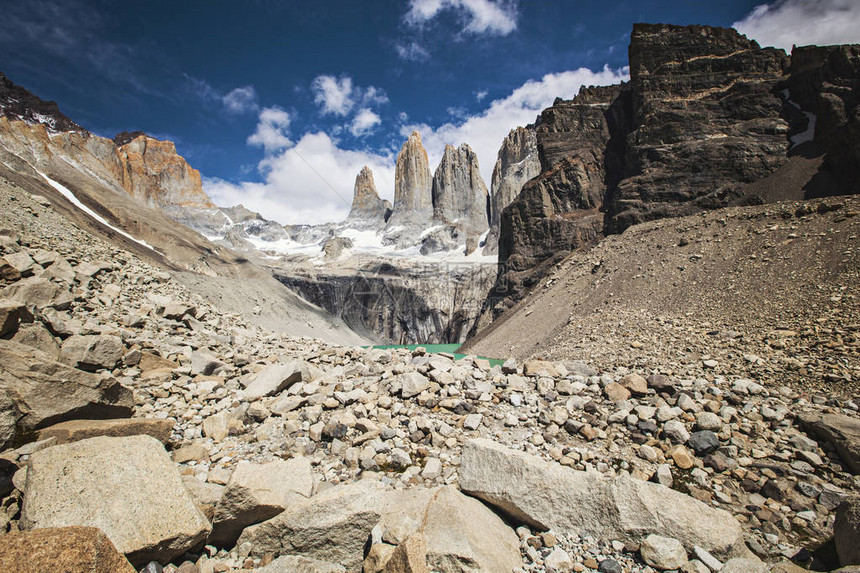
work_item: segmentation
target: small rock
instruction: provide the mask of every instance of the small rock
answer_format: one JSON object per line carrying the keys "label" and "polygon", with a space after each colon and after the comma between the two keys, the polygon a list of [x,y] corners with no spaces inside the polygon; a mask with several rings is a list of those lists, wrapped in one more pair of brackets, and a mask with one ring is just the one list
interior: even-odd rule
{"label": "small rock", "polygon": [[643,541],[640,547],[640,553],[644,561],[655,568],[663,570],[678,569],[688,561],[686,552],[681,542],[673,538],[664,537],[652,534],[646,537]]}

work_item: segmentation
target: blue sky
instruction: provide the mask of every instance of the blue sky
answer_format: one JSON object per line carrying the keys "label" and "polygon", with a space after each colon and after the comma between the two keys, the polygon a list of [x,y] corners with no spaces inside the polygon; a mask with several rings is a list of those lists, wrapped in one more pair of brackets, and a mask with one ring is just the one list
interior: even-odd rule
{"label": "blue sky", "polygon": [[56,100],[67,115],[95,133],[111,137],[118,131],[139,129],[176,142],[178,150],[204,175],[206,189],[220,205],[241,203],[283,223],[317,223],[346,216],[355,175],[365,163],[373,168],[380,195],[392,198],[394,156],[410,131],[420,130],[434,170],[445,144],[470,143],[477,152],[488,184],[497,149],[509,129],[529,122],[556,97],[572,98],[582,83],[614,83],[626,77],[627,43],[634,21],[730,26],[734,24],[764,45],[860,42],[860,3],[855,0],[778,0],[769,3],[739,0],[711,3],[671,0],[600,2],[561,0],[401,0],[289,2],[272,0],[111,2],[100,0],[0,0],[0,71],[43,98]]}

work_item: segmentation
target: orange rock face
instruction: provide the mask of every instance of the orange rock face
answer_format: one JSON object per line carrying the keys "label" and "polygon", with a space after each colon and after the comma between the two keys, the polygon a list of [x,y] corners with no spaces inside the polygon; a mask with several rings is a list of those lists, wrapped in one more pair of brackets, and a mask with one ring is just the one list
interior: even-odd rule
{"label": "orange rock face", "polygon": [[177,152],[173,142],[159,140],[142,135],[117,148],[117,154],[123,166],[121,183],[128,193],[140,200],[158,207],[171,206],[210,208],[215,206],[203,191],[199,171],[191,167]]}
{"label": "orange rock face", "polygon": [[98,573],[135,573],[135,569],[99,529],[92,527],[65,527],[40,529],[31,531],[10,533],[0,538],[0,570],[8,573],[37,571],[54,572],[76,571]]}

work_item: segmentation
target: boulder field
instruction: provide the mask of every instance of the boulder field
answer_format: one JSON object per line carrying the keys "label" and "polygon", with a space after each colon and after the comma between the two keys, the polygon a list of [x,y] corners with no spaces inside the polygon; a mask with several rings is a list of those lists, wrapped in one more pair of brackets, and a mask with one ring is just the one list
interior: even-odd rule
{"label": "boulder field", "polygon": [[36,197],[12,186],[0,186],[0,213],[0,257],[24,270],[2,278],[2,452],[0,456],[0,561],[7,570],[168,571],[181,573],[236,571],[792,571],[790,559],[823,570],[841,565],[816,550],[834,536],[842,566],[852,563],[856,524],[858,404],[852,399],[771,385],[701,362],[670,372],[602,364],[600,370],[580,361],[509,360],[498,366],[480,357],[340,346],[268,331],[208,302],[156,267],[81,230]]}

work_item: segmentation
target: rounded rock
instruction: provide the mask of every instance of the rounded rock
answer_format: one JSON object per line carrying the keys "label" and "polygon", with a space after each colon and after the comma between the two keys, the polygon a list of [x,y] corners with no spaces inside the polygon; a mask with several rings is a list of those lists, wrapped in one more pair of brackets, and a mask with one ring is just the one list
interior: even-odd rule
{"label": "rounded rock", "polygon": [[658,569],[663,570],[679,569],[688,561],[686,552],[681,542],[673,538],[664,537],[652,534],[645,538],[640,547],[640,553],[644,561],[649,565]]}

